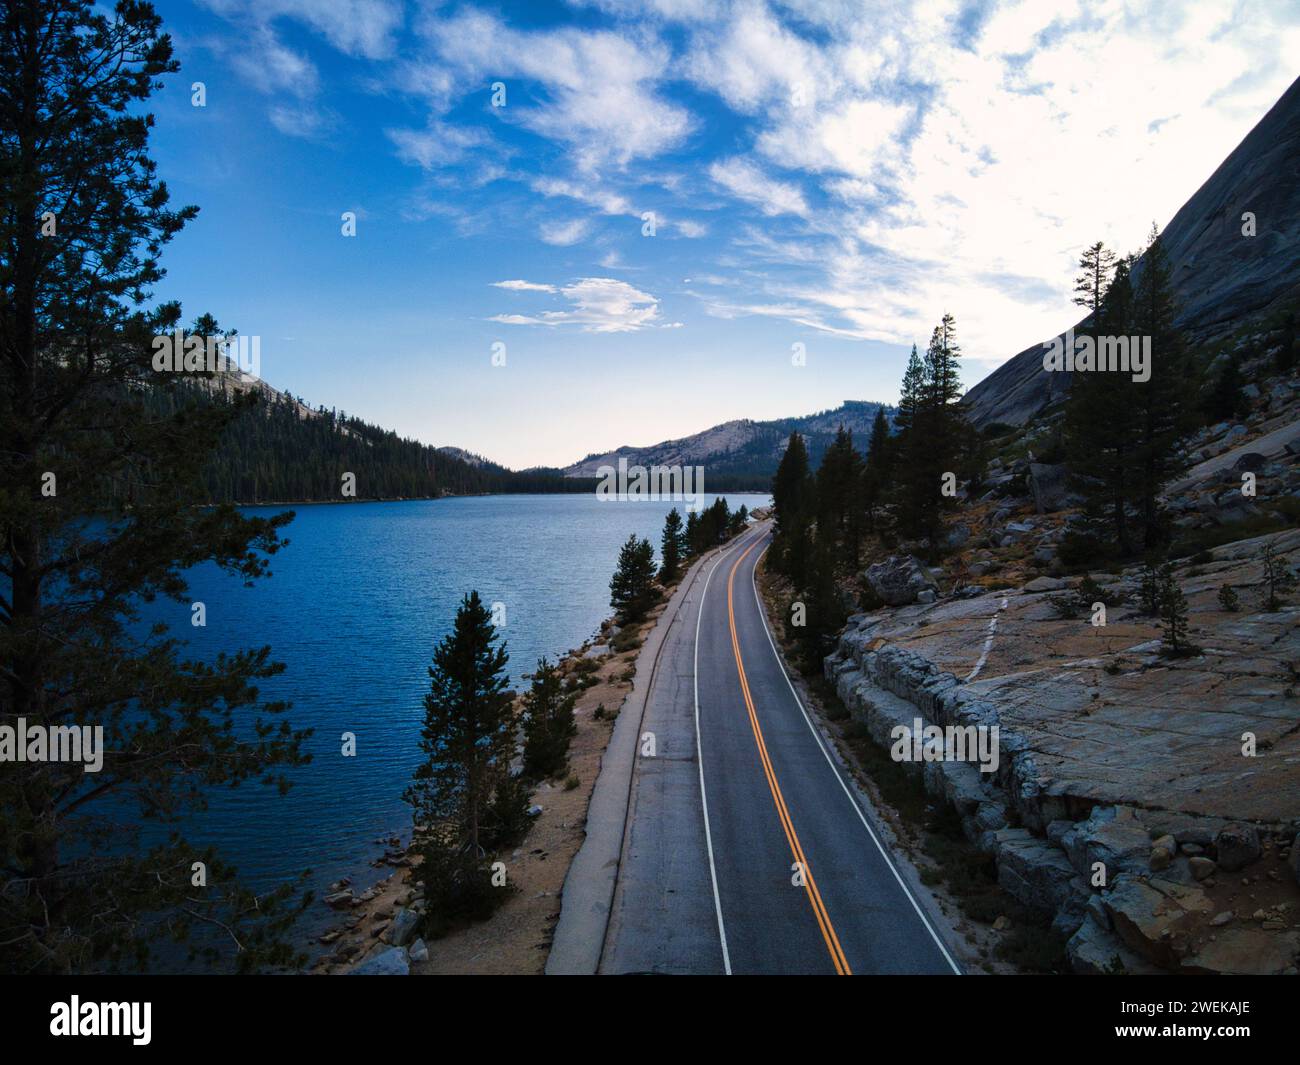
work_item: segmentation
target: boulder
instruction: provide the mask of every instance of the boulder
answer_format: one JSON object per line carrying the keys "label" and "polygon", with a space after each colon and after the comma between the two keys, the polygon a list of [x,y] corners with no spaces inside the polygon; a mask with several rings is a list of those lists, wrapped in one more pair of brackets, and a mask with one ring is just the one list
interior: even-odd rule
{"label": "boulder", "polygon": [[414,938],[420,921],[420,915],[411,909],[401,909],[387,929],[384,937],[386,941],[397,947],[403,947]]}
{"label": "boulder", "polygon": [[868,568],[863,575],[875,594],[888,606],[901,606],[916,602],[920,592],[927,589],[937,593],[937,588],[922,564],[913,556],[892,556]]}
{"label": "boulder", "polygon": [[1028,482],[1037,512],[1041,514],[1057,511],[1077,503],[1079,499],[1067,490],[1067,471],[1064,465],[1051,465],[1039,463],[1030,463],[1029,468]]}
{"label": "boulder", "polygon": [[427,946],[423,939],[416,939],[408,949],[408,955],[411,962],[426,962],[429,958],[429,951]]}
{"label": "boulder", "polygon": [[1212,909],[1208,899],[1200,887],[1190,887],[1153,877],[1145,881],[1123,877],[1103,899],[1118,937],[1131,949],[1156,965],[1170,969],[1177,965],[1191,927]]}
{"label": "boulder", "polygon": [[1215,837],[1215,843],[1218,866],[1227,871],[1235,871],[1259,859],[1261,852],[1260,840],[1254,827],[1248,824],[1232,824],[1221,829]]}
{"label": "boulder", "polygon": [[1295,933],[1278,934],[1240,923],[1235,923],[1220,928],[1214,937],[1201,944],[1195,954],[1185,959],[1180,969],[1185,972],[1209,974],[1256,975],[1280,975],[1293,966],[1297,942]]}
{"label": "boulder", "polygon": [[409,961],[405,950],[396,946],[379,953],[361,962],[348,971],[348,975],[410,975]]}
{"label": "boulder", "polygon": [[966,544],[970,537],[971,531],[969,526],[959,522],[948,528],[943,537],[943,545],[946,549],[955,550]]}

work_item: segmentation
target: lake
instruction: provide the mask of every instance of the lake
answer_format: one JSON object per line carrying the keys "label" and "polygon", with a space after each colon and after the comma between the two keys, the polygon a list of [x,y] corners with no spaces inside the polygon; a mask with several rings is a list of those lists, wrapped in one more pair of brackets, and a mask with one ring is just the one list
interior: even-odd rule
{"label": "lake", "polygon": [[[285,797],[257,784],[211,793],[211,810],[185,828],[192,842],[214,844],[248,884],[262,888],[310,867],[316,892],[345,874],[362,887],[388,873],[368,867],[385,849],[377,839],[393,834],[409,837],[410,809],[399,798],[420,756],[417,745],[432,649],[449,630],[462,595],[475,588],[487,604],[505,604],[504,636],[517,688],[543,654],[553,659],[593,636],[610,611],[608,585],[621,545],[632,532],[658,545],[664,517],[677,503],[645,499],[604,501],[587,495],[488,496],[419,501],[246,508],[248,513],[297,512],[285,533],[291,544],[271,560],[273,575],[247,588],[209,565],[191,573],[191,597],[206,604],[207,628],[191,627],[189,603],[153,605],[148,620],[165,620],[197,657],[268,643],[286,671],[262,685],[265,698],[292,700],[291,723],[316,730],[305,746],[314,760],[289,774],[294,785]],[[767,495],[730,494],[730,507],[766,505]],[[346,731],[356,734],[356,757],[342,757],[340,736]],[[309,926],[329,913],[317,903]]]}

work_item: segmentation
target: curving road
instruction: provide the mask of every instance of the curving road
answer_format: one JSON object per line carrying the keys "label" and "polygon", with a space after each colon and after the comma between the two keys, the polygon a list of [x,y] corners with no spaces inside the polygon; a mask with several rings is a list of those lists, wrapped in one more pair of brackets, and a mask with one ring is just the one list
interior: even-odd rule
{"label": "curving road", "polygon": [[754,581],[754,569],[770,538],[770,526],[762,523],[696,572],[669,629],[647,695],[618,871],[600,963],[603,973],[870,974],[956,974],[958,967],[914,892],[896,871],[852,783],[846,780],[789,682],[768,631]]}

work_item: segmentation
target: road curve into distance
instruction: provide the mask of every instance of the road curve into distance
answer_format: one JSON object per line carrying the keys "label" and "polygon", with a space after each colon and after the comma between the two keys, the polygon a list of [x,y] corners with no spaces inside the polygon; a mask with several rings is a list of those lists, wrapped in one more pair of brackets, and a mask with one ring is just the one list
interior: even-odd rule
{"label": "road curve into distance", "polygon": [[601,973],[870,974],[953,974],[961,971],[922,902],[896,870],[870,815],[790,683],[769,632],[755,586],[754,570],[770,538],[770,524],[758,524],[698,573],[674,619],[647,695],[616,886],[600,962]]}

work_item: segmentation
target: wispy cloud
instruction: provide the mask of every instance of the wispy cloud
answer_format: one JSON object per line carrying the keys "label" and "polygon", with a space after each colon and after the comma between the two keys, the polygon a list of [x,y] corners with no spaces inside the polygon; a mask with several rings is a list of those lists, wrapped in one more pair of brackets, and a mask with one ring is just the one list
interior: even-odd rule
{"label": "wispy cloud", "polygon": [[[207,7],[247,26],[229,57],[241,77],[270,98],[270,120],[287,135],[320,138],[342,122],[323,99],[334,86],[300,38],[282,32],[292,20],[366,70],[394,153],[462,210],[523,219],[515,235],[543,255],[590,242],[593,265],[717,279],[699,308],[714,315],[777,318],[837,335],[908,343],[947,309],[957,314],[969,356],[993,363],[1055,330],[1070,312],[1068,280],[1080,249],[1099,237],[1125,251],[1137,246],[1153,219],[1165,222],[1290,82],[1300,37],[1287,3],[1258,4],[1247,20],[1217,0],[1131,7],[1116,0],[998,0],[976,8],[961,0],[706,3],[702,0],[581,0],[527,19],[461,5],[427,4],[406,23],[399,0],[203,0]],[[653,322],[657,300],[605,278],[531,291],[574,304],[548,315],[499,316],[533,325]],[[655,212],[663,240],[631,247],[639,228],[610,221]],[[629,291],[642,298],[603,318],[600,299],[628,298]],[[467,241],[502,226],[461,223]],[[491,85],[505,85],[506,107],[491,106]],[[491,204],[469,195],[491,181]]]}
{"label": "wispy cloud", "polygon": [[773,179],[765,174],[753,162],[740,158],[734,158],[713,163],[708,172],[713,181],[734,195],[759,207],[765,215],[793,214],[805,216],[808,212],[808,207],[799,188],[794,184]]}
{"label": "wispy cloud", "polygon": [[659,299],[618,279],[587,277],[561,287],[519,280],[494,283],[497,287],[521,291],[553,293],[560,296],[570,304],[566,309],[545,311],[535,314],[504,313],[493,316],[491,320],[505,324],[543,326],[575,326],[586,332],[603,333],[632,332],[659,324]]}
{"label": "wispy cloud", "polygon": [[558,246],[570,246],[583,240],[588,234],[591,228],[590,220],[582,218],[577,219],[544,221],[539,225],[539,238],[546,243]]}

